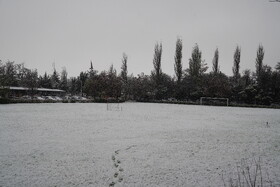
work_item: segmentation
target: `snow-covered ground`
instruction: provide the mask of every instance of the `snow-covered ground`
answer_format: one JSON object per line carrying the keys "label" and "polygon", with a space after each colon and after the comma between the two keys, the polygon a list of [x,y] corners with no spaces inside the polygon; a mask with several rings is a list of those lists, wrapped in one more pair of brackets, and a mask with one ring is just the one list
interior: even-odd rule
{"label": "snow-covered ground", "polygon": [[268,175],[275,185],[280,184],[280,110],[270,109],[240,108],[161,104],[127,103],[122,104],[111,111],[107,111],[107,105],[94,103],[70,104],[55,103],[53,104],[22,104],[0,105],[0,186],[108,186],[114,182],[116,186],[223,186],[222,174],[227,182],[231,172],[235,171],[237,163],[244,158],[261,158],[262,169],[264,177]]}

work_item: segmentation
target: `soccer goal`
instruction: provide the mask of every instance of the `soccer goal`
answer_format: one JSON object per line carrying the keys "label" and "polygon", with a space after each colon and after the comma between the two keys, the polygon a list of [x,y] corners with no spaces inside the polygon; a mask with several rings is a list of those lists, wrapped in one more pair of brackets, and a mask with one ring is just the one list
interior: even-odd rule
{"label": "soccer goal", "polygon": [[107,103],[107,111],[122,111],[122,106],[118,103]]}
{"label": "soccer goal", "polygon": [[229,99],[227,98],[219,98],[205,97],[201,97],[200,100],[200,105],[211,105],[224,106],[228,106],[229,104]]}

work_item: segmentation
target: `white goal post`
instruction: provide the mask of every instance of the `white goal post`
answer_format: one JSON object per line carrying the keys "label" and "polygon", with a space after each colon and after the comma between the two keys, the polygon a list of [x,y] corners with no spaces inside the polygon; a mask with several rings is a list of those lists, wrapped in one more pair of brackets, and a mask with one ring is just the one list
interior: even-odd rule
{"label": "white goal post", "polygon": [[209,102],[210,101],[215,101],[213,102],[218,101],[224,101],[227,107],[229,104],[229,99],[227,98],[219,98],[205,97],[201,97],[200,100],[200,105],[203,105],[203,101],[207,101],[206,100]]}
{"label": "white goal post", "polygon": [[122,105],[121,107],[119,103],[107,103],[107,111],[122,111]]}

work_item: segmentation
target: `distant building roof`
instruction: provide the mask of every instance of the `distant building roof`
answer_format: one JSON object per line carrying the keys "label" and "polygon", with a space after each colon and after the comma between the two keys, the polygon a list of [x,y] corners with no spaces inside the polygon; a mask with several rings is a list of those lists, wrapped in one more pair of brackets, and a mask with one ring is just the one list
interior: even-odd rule
{"label": "distant building roof", "polygon": [[[64,90],[56,89],[41,88],[34,88],[34,90],[48,92],[66,92]],[[10,86],[12,87],[3,87],[11,90],[30,90],[30,88],[24,87],[14,87]]]}
{"label": "distant building roof", "polygon": [[40,88],[37,88],[38,91],[45,91],[58,92],[66,92],[64,90],[56,89]]}

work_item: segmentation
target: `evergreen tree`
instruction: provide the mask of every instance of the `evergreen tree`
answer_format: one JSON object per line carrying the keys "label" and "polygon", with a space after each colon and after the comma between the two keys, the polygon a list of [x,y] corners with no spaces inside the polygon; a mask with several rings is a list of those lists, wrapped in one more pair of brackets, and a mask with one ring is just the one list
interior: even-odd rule
{"label": "evergreen tree", "polygon": [[272,78],[271,78],[273,82],[272,85],[273,85],[272,89],[273,97],[273,101],[276,103],[280,103],[280,63],[279,61],[275,67],[275,70],[272,75]]}
{"label": "evergreen tree", "polygon": [[187,71],[190,77],[195,78],[197,78],[204,74],[203,73],[207,71],[208,68],[204,62],[201,57],[202,56],[202,52],[200,50],[198,45],[196,44],[193,49],[191,58],[189,60],[189,69],[188,67]]}
{"label": "evergreen tree", "polygon": [[280,72],[280,63],[279,61],[275,67],[276,71]]}
{"label": "evergreen tree", "polygon": [[25,86],[31,90],[31,95],[33,99],[34,92],[34,89],[38,87],[38,75],[37,70],[28,70],[25,78]]}
{"label": "evergreen tree", "polygon": [[90,64],[89,73],[89,78],[93,78],[96,74],[97,75],[98,72],[97,71],[93,69],[93,65],[91,60]]}
{"label": "evergreen tree", "polygon": [[132,81],[132,88],[134,95],[134,99],[136,99],[138,101],[146,101],[152,99],[154,96],[153,92],[154,86],[153,81],[151,78],[151,76],[146,75],[142,72],[141,74],[138,74],[138,76],[133,78]]}
{"label": "evergreen tree", "polygon": [[121,91],[122,85],[121,78],[117,76],[117,72],[115,68],[111,65],[108,72],[106,82],[107,88],[105,89],[106,91],[106,96],[115,98],[116,99],[120,97],[121,95]]}
{"label": "evergreen tree", "polygon": [[2,73],[3,71],[4,75],[2,75],[2,83],[0,83],[4,86],[18,86],[17,71],[17,65],[12,61],[8,61],[3,65],[2,69]]}
{"label": "evergreen tree", "polygon": [[51,84],[53,89],[58,89],[60,81],[59,78],[59,76],[55,68],[54,67],[54,71],[51,77]]}
{"label": "evergreen tree", "polygon": [[217,73],[212,73],[212,72],[208,74],[206,74],[203,78],[203,84],[204,94],[209,97],[228,97],[230,93],[230,85],[227,76],[221,72]]}
{"label": "evergreen tree", "polygon": [[249,69],[245,69],[247,70],[244,70],[242,78],[243,87],[245,88],[251,84],[252,83],[251,76],[251,71]]}
{"label": "evergreen tree", "polygon": [[77,86],[79,89],[81,93],[81,96],[83,96],[83,88],[87,79],[88,79],[88,74],[85,72],[80,72],[80,76],[78,78],[79,82],[78,80],[76,84],[79,84]]}
{"label": "evergreen tree", "polygon": [[80,84],[76,77],[71,77],[70,79],[69,90],[71,94],[71,95],[75,95],[75,94],[79,93],[78,85],[80,85]]}
{"label": "evergreen tree", "polygon": [[4,64],[3,66],[1,59],[0,61],[0,87],[4,86],[4,81],[5,73]]}
{"label": "evergreen tree", "polygon": [[65,91],[67,91],[68,87],[67,76],[67,72],[65,66],[62,70],[61,75],[61,79],[60,83],[59,88]]}
{"label": "evergreen tree", "polygon": [[109,69],[108,74],[108,76],[117,76],[117,72],[113,65],[114,64],[112,64]]}
{"label": "evergreen tree", "polygon": [[90,71],[94,71],[93,70],[92,60],[91,62]]}
{"label": "evergreen tree", "polygon": [[266,65],[265,64],[262,68],[261,73],[262,71],[260,78],[259,83],[260,81],[261,86],[260,84],[262,91],[263,91],[267,93],[269,92],[272,87],[272,79],[271,81],[272,75],[272,68],[270,66]]}
{"label": "evergreen tree", "polygon": [[16,71],[17,86],[20,86],[25,87],[26,85],[26,80],[27,72],[28,74],[30,70],[29,69],[24,67],[24,64],[15,64],[15,66],[17,70],[16,69],[17,73]]}
{"label": "evergreen tree", "polygon": [[50,77],[48,76],[46,72],[45,71],[44,75],[40,81],[40,82],[39,86],[45,88],[51,88],[52,86]]}
{"label": "evergreen tree", "polygon": [[187,72],[187,76],[185,76],[185,80],[184,80],[187,93],[187,96],[194,100],[198,99],[203,96],[204,89],[203,88],[203,79],[202,79],[205,72],[208,68],[202,59],[202,53],[200,50],[198,45],[196,44],[193,49],[191,57],[189,60],[189,68],[185,71]]}

